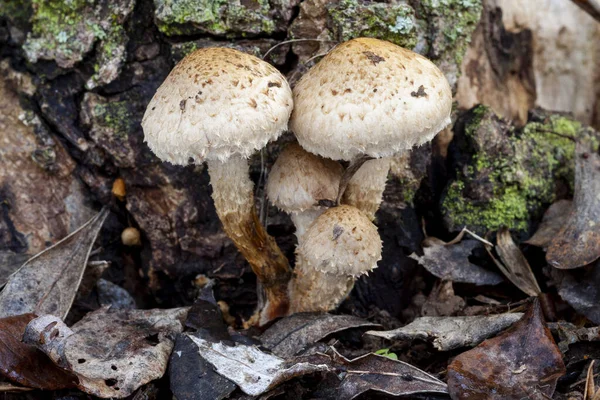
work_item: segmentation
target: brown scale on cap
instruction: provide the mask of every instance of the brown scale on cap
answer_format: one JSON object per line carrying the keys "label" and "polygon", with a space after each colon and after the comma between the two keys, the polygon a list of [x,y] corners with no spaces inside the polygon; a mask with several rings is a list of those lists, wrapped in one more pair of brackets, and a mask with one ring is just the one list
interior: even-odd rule
{"label": "brown scale on cap", "polygon": [[[350,190],[363,192],[346,194],[345,201],[362,209],[372,216],[379,206],[389,168],[381,168],[382,164],[374,162],[360,167],[368,158],[386,158],[429,141],[450,122],[452,95],[450,87],[443,73],[429,60],[418,54],[385,41],[369,38],[358,38],[339,45],[328,54],[299,81],[293,91],[295,106],[290,122],[290,126],[302,146],[310,152],[333,159],[351,160],[353,169],[372,168],[362,174],[374,177],[371,181],[367,179],[355,180],[355,185],[351,185]],[[353,173],[345,173],[341,181],[340,194],[344,194],[345,185],[350,181]],[[372,186],[374,181],[381,182],[379,187]],[[361,181],[370,186],[362,188]]]}

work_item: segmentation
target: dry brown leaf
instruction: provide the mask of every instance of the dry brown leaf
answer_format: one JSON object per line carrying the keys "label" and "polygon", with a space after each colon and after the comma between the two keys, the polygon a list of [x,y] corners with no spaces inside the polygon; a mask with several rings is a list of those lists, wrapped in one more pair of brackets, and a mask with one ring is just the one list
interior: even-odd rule
{"label": "dry brown leaf", "polygon": [[0,294],[0,317],[5,317],[30,313],[34,313],[38,315],[50,314],[65,318],[77,293],[93,244],[109,212],[108,207],[104,209],[74,232],[56,244],[31,258],[11,276]]}
{"label": "dry brown leaf", "polygon": [[475,348],[457,356],[448,367],[448,385],[452,399],[486,399],[519,400],[525,398],[540,398],[553,395],[558,378],[566,372],[561,353],[554,341],[549,329],[545,326],[539,301],[535,299],[532,305],[520,320],[505,332],[494,338],[485,341]]}
{"label": "dry brown leaf", "polygon": [[448,245],[440,241],[432,241],[430,237],[428,246],[423,247],[424,256],[419,256],[415,253],[411,254],[409,257],[415,260],[428,271],[435,276],[441,279],[456,282],[472,283],[476,285],[496,285],[500,283],[504,280],[502,276],[495,272],[486,269],[474,264],[469,261],[469,257],[474,249],[481,246],[481,242],[474,240],[464,240],[458,243]]}
{"label": "dry brown leaf", "polygon": [[209,362],[219,374],[236,383],[244,393],[254,396],[258,396],[272,389],[283,382],[298,376],[323,371],[327,371],[331,368],[326,364],[319,364],[308,362],[288,362],[284,359],[264,352],[254,346],[243,345],[238,343],[231,347],[221,342],[217,343],[207,341],[199,337],[187,335],[198,346],[198,350],[203,359]]}
{"label": "dry brown leaf", "polygon": [[565,224],[572,210],[573,205],[571,200],[566,200],[562,199],[552,204],[545,213],[541,223],[534,235],[529,239],[525,243],[539,247],[546,247],[557,235]]}
{"label": "dry brown leaf", "polygon": [[585,272],[577,277],[570,271],[556,269],[552,271],[552,276],[556,284],[559,296],[579,313],[595,323],[600,325],[600,261],[597,261],[595,264],[585,268]]}
{"label": "dry brown leaf", "polygon": [[49,390],[53,390],[76,387],[77,378],[53,364],[49,358],[35,347],[22,342],[21,339],[28,323],[37,316],[33,314],[24,314],[0,319],[0,373],[11,380],[27,387]]}
{"label": "dry brown leaf", "polygon": [[293,356],[310,345],[314,344],[328,335],[348,329],[361,327],[370,328],[377,327],[378,325],[357,317],[346,315],[316,314],[314,313],[300,313],[285,318],[278,321],[261,335],[260,339],[264,346],[268,348],[276,355],[284,358]]}
{"label": "dry brown leaf", "polygon": [[190,339],[189,335],[198,336],[208,341],[217,342],[231,339],[229,334],[220,309],[214,297],[212,290],[212,281],[201,290],[196,301],[189,311],[185,323],[185,328],[191,332],[178,334],[169,361],[169,375],[170,387],[174,397],[178,400],[220,400],[228,397],[237,387],[233,382],[215,372],[211,365],[202,358],[198,351],[198,346]]}
{"label": "dry brown leaf", "polygon": [[594,381],[594,371],[593,369],[595,361],[596,360],[592,360],[589,365],[586,377],[586,383],[584,393],[584,400],[592,400],[594,396],[595,398],[596,391]]}
{"label": "dry brown leaf", "polygon": [[66,370],[71,371],[79,378],[79,388],[87,393],[104,398],[114,397],[119,398],[127,397],[143,384],[162,377],[166,369],[175,334],[182,331],[182,322],[187,313],[187,308],[182,308],[163,310],[109,310],[102,308],[87,315],[70,329],[59,319],[48,314],[32,320],[27,326],[23,341],[36,346],[50,357],[54,363]]}
{"label": "dry brown leaf", "polygon": [[519,248],[514,242],[507,228],[501,228],[497,234],[497,243],[495,248],[502,262],[499,262],[493,255],[489,246],[485,246],[489,254],[498,267],[510,281],[522,291],[529,296],[537,296],[542,292],[528,262]]}
{"label": "dry brown leaf", "polygon": [[522,313],[504,314],[486,316],[431,317],[420,317],[403,327],[387,331],[367,331],[366,334],[392,340],[400,340],[411,341],[417,339],[432,341],[435,348],[441,351],[446,351],[465,346],[475,346],[487,338],[494,335],[508,327],[522,317]]}
{"label": "dry brown leaf", "polygon": [[446,384],[435,377],[407,363],[371,353],[351,360],[347,359],[333,349],[332,365],[338,366],[338,369],[344,371],[331,379],[323,381],[317,392],[319,398],[342,400],[351,400],[368,391],[373,391],[395,396],[403,396],[419,394],[448,394],[448,388]]}
{"label": "dry brown leaf", "polygon": [[591,263],[600,257],[600,156],[597,143],[591,133],[576,143],[575,160],[575,185],[573,205],[573,209],[561,231],[557,234],[549,244],[546,255],[546,259],[550,265],[560,269],[571,269],[581,267]]}

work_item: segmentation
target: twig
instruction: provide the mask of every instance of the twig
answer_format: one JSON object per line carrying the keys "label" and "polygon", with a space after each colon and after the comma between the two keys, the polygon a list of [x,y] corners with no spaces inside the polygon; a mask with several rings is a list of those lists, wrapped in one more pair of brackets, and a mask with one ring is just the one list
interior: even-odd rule
{"label": "twig", "polygon": [[292,39],[281,42],[276,44],[269,49],[265,53],[262,57],[264,60],[275,48],[288,44],[298,42],[314,41],[314,42],[335,43],[339,42],[334,40],[316,39],[307,38],[305,39]]}

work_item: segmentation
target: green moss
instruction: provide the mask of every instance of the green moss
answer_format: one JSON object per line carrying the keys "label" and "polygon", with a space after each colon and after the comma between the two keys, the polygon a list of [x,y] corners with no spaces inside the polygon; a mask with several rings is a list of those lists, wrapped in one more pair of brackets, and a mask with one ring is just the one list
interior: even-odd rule
{"label": "green moss", "polygon": [[346,41],[358,37],[373,37],[389,41],[406,48],[414,48],[417,42],[417,34],[414,10],[406,4],[396,4],[376,3],[364,4],[354,0],[343,0],[327,9],[333,24],[334,35],[341,41]]}
{"label": "green moss", "polygon": [[[581,131],[581,124],[563,116],[552,115],[546,121],[529,123],[518,133],[508,127],[506,133],[499,132],[492,122],[495,117],[487,107],[477,107],[471,111],[464,129],[465,140],[470,144],[461,151],[474,152],[469,161],[458,168],[456,179],[450,183],[442,203],[442,209],[451,229],[460,229],[464,224],[481,233],[499,228],[504,225],[516,230],[527,230],[530,220],[539,217],[546,206],[555,200],[557,182],[562,182],[573,188],[574,172],[574,142],[568,137],[577,137]],[[480,148],[480,143],[488,143]]]}
{"label": "green moss", "polygon": [[134,119],[127,105],[127,101],[115,101],[113,102],[95,104],[93,111],[95,119],[99,125],[110,128],[115,136],[120,139],[126,138],[131,128],[131,124]]}
{"label": "green moss", "polygon": [[464,185],[463,181],[454,181],[450,186],[444,202],[444,208],[447,218],[451,219],[454,223],[454,227],[458,229],[463,226],[469,227],[483,233],[488,229],[496,229],[504,225],[511,227],[512,229],[523,230],[527,229],[528,207],[527,201],[517,188],[511,187],[482,207],[466,200],[463,193]]}
{"label": "green moss", "polygon": [[237,1],[217,0],[155,0],[157,23],[159,30],[163,33],[170,36],[177,35],[186,35],[195,33],[199,31],[217,35],[231,36],[241,32],[242,36],[248,34],[272,34],[276,28],[275,21],[269,16],[270,6],[268,0],[256,0],[248,5]]}
{"label": "green moss", "polygon": [[30,17],[32,12],[31,0],[0,0],[0,17],[8,19],[12,24],[17,26],[25,30],[29,22]]}

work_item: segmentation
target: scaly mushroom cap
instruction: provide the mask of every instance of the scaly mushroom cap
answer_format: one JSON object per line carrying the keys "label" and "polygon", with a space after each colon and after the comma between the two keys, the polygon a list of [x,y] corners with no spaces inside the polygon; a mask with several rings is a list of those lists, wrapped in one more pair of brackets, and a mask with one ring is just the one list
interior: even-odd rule
{"label": "scaly mushroom cap", "polygon": [[273,205],[288,213],[301,212],[318,206],[319,200],[336,201],[342,170],[341,165],[333,160],[323,158],[310,153],[294,142],[287,146],[280,154],[270,171],[266,188],[268,197]]}
{"label": "scaly mushroom cap", "polygon": [[290,128],[296,135],[301,146],[311,152],[328,158],[350,160],[359,155],[365,154],[377,158],[386,157],[429,141],[450,122],[452,95],[448,81],[440,70],[429,60],[418,54],[385,41],[368,38],[358,38],[340,44],[329,53],[314,67],[303,76],[294,89],[294,109],[290,122]]}
{"label": "scaly mushroom cap", "polygon": [[255,57],[233,49],[221,48],[203,48],[195,51],[184,58],[172,71],[157,91],[147,107],[142,123],[146,141],[153,152],[161,159],[175,164],[186,165],[191,161],[201,163],[206,160],[226,161],[233,154],[247,157],[276,138],[286,129],[293,104],[291,89],[282,74],[271,65]]}
{"label": "scaly mushroom cap", "polygon": [[332,275],[357,277],[375,268],[377,263],[381,258],[382,243],[376,227],[360,210],[348,205],[342,205],[337,207],[330,208],[317,218],[305,233],[303,240],[298,250],[306,265],[305,269],[313,268],[319,271]]}

